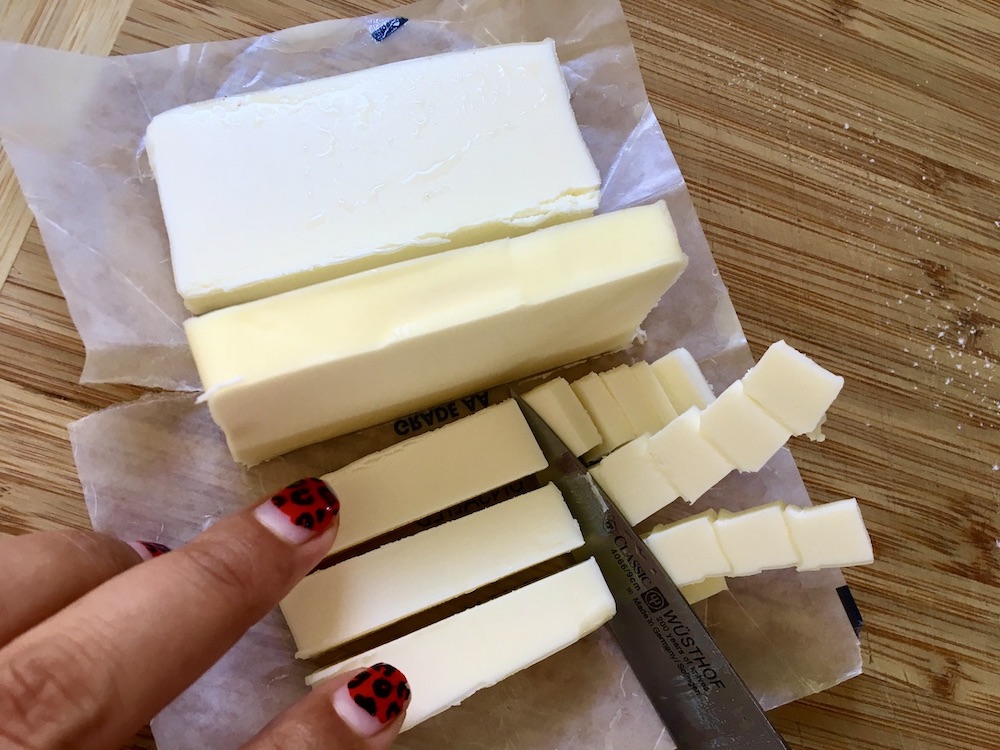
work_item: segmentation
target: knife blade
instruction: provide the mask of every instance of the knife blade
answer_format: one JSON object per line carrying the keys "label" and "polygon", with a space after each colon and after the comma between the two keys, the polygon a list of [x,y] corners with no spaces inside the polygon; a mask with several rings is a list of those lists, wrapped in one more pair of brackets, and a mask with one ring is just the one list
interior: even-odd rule
{"label": "knife blade", "polygon": [[617,604],[617,613],[608,624],[644,691],[680,750],[790,750],[747,687],[731,666],[673,581],[580,461],[534,410],[511,388],[512,393],[550,466],[537,475],[541,483],[551,482],[559,488],[585,539],[584,545],[572,553],[578,562],[594,557]]}

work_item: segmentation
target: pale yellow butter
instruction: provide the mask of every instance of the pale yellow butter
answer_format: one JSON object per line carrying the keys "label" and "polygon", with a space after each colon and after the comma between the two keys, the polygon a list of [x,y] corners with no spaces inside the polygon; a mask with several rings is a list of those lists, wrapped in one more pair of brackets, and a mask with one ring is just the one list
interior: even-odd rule
{"label": "pale yellow butter", "polygon": [[590,469],[590,473],[631,525],[636,525],[678,498],[679,493],[648,449],[649,435],[641,435],[611,453]]}
{"label": "pale yellow butter", "polygon": [[657,527],[645,537],[646,544],[676,585],[685,586],[699,583],[710,577],[731,575],[732,567],[722,548],[714,526],[717,511],[709,510],[673,524]]}
{"label": "pale yellow butter", "polygon": [[294,85],[183,106],[154,117],[144,141],[155,174],[170,244],[175,283],[188,308],[197,313],[262,297],[409,258],[514,235],[592,214],[598,205],[600,177],[576,123],[552,40],[535,43],[500,45],[417,58]]}
{"label": "pale yellow butter", "polygon": [[563,378],[554,378],[522,395],[528,404],[559,437],[576,456],[580,456],[601,443],[601,437],[592,419],[567,381]]}
{"label": "pale yellow butter", "polygon": [[715,530],[724,553],[731,563],[733,576],[753,575],[764,570],[784,568],[799,565],[800,554],[793,544],[783,513],[784,504],[779,501],[734,513],[724,510],[720,511],[715,522]]}
{"label": "pale yellow butter", "polygon": [[313,685],[328,677],[381,662],[392,664],[406,675],[413,692],[402,729],[407,730],[461,702],[479,690],[491,686],[574,643],[609,620],[617,610],[596,561],[590,560],[478,606],[308,676],[307,683]]}
{"label": "pale yellow butter", "polygon": [[644,361],[640,361],[630,366],[637,383],[638,390],[647,408],[656,420],[655,427],[651,432],[655,432],[665,426],[679,415],[663,389],[650,364]]}
{"label": "pale yellow butter", "polygon": [[670,481],[679,491],[686,502],[693,503],[735,468],[732,462],[724,456],[702,436],[700,429],[700,412],[693,406],[650,438],[648,446],[650,453],[659,464]]}
{"label": "pale yellow butter", "polygon": [[351,511],[341,513],[339,530],[332,551],[342,550],[442,510],[545,468],[547,462],[515,401],[509,400],[369,455],[322,477]]}
{"label": "pale yellow butter", "polygon": [[677,413],[681,414],[693,407],[705,409],[715,398],[710,386],[693,356],[685,348],[678,348],[657,360],[651,366]]}
{"label": "pale yellow butter", "polygon": [[547,485],[535,491],[403,539],[307,576],[281,601],[281,609],[298,647],[297,658],[306,659],[397,621],[583,545],[580,529],[554,485]]}
{"label": "pale yellow butter", "polygon": [[790,431],[767,413],[763,408],[745,394],[741,381],[736,381],[700,413],[700,433],[742,472],[754,472],[760,470],[775,453],[780,450],[791,436]]}
{"label": "pale yellow butter", "polygon": [[626,365],[621,365],[608,371],[600,372],[600,377],[613,397],[622,408],[632,428],[634,435],[657,432],[663,426],[647,398],[630,366]]}
{"label": "pale yellow butter", "polygon": [[871,540],[866,528],[856,498],[842,500],[805,508],[789,505],[783,511],[794,544],[801,558],[797,568],[801,571],[868,564],[873,562],[874,558]]}
{"label": "pale yellow butter", "polygon": [[251,465],[307,444],[352,431],[495,384],[523,377],[583,358],[628,346],[645,316],[687,265],[665,205],[661,202],[547,228],[531,234],[399,263],[189,319],[185,327],[213,417],[223,430],[235,458]]}

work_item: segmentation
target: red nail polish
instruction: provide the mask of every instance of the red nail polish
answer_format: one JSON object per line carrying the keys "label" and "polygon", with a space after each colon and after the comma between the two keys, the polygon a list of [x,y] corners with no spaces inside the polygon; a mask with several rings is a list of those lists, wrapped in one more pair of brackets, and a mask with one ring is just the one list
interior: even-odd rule
{"label": "red nail polish", "polygon": [[411,693],[408,682],[402,672],[388,664],[379,663],[355,676],[346,684],[351,698],[355,704],[382,724],[386,724],[403,712],[409,701]]}
{"label": "red nail polish", "polygon": [[255,509],[255,514],[260,522],[281,537],[294,543],[302,543],[321,534],[330,527],[339,512],[340,503],[334,492],[319,478],[307,478],[298,481],[278,492]]}
{"label": "red nail polish", "polygon": [[140,556],[144,561],[163,555],[171,551],[169,547],[160,543],[145,541],[136,541],[129,544]]}

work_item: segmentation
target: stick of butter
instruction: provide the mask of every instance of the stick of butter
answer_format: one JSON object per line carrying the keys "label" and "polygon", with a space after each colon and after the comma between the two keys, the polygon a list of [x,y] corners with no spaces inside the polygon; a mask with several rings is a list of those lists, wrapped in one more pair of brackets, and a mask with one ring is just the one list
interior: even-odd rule
{"label": "stick of butter", "polygon": [[298,647],[297,658],[306,659],[419,612],[583,545],[581,532],[556,486],[549,485],[470,515],[421,532],[307,576],[281,601],[281,609]]}
{"label": "stick of butter", "polygon": [[169,239],[176,287],[190,310],[199,313],[414,257],[506,237],[593,214],[599,202],[600,177],[576,123],[552,39],[536,43],[500,45],[403,61],[300,84],[187,105],[155,116],[147,129],[146,147],[156,179]]}
{"label": "stick of butter", "polygon": [[322,478],[352,510],[341,514],[339,530],[332,551],[342,550],[544,469],[547,462],[516,402],[509,400],[364,457]]}
{"label": "stick of butter", "polygon": [[527,235],[411,260],[217,311],[186,321],[185,328],[213,417],[222,428],[235,459],[251,465],[304,445],[360,429],[464,394],[628,345],[644,318],[687,265],[665,204],[658,202],[543,229]]}
{"label": "stick of butter", "polygon": [[412,698],[402,727],[405,731],[461,702],[482,688],[491,686],[576,642],[608,621],[616,611],[614,602],[596,562],[590,559],[573,567],[481,605],[470,609],[343,662],[312,674],[306,679],[309,686],[340,673],[363,668],[381,662],[392,664],[405,674],[412,689]]}

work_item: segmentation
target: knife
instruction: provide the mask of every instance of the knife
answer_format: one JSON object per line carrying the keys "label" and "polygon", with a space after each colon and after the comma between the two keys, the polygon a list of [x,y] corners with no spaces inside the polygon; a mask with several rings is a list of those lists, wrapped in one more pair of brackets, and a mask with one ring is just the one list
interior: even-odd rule
{"label": "knife", "polygon": [[680,750],[790,750],[743,681],[733,669],[670,577],[581,462],[533,409],[511,388],[511,392],[549,464],[538,476],[540,483],[552,482],[560,490],[586,541],[572,554],[579,563],[593,556],[599,566],[617,605],[617,612],[608,625],[645,692]]}

